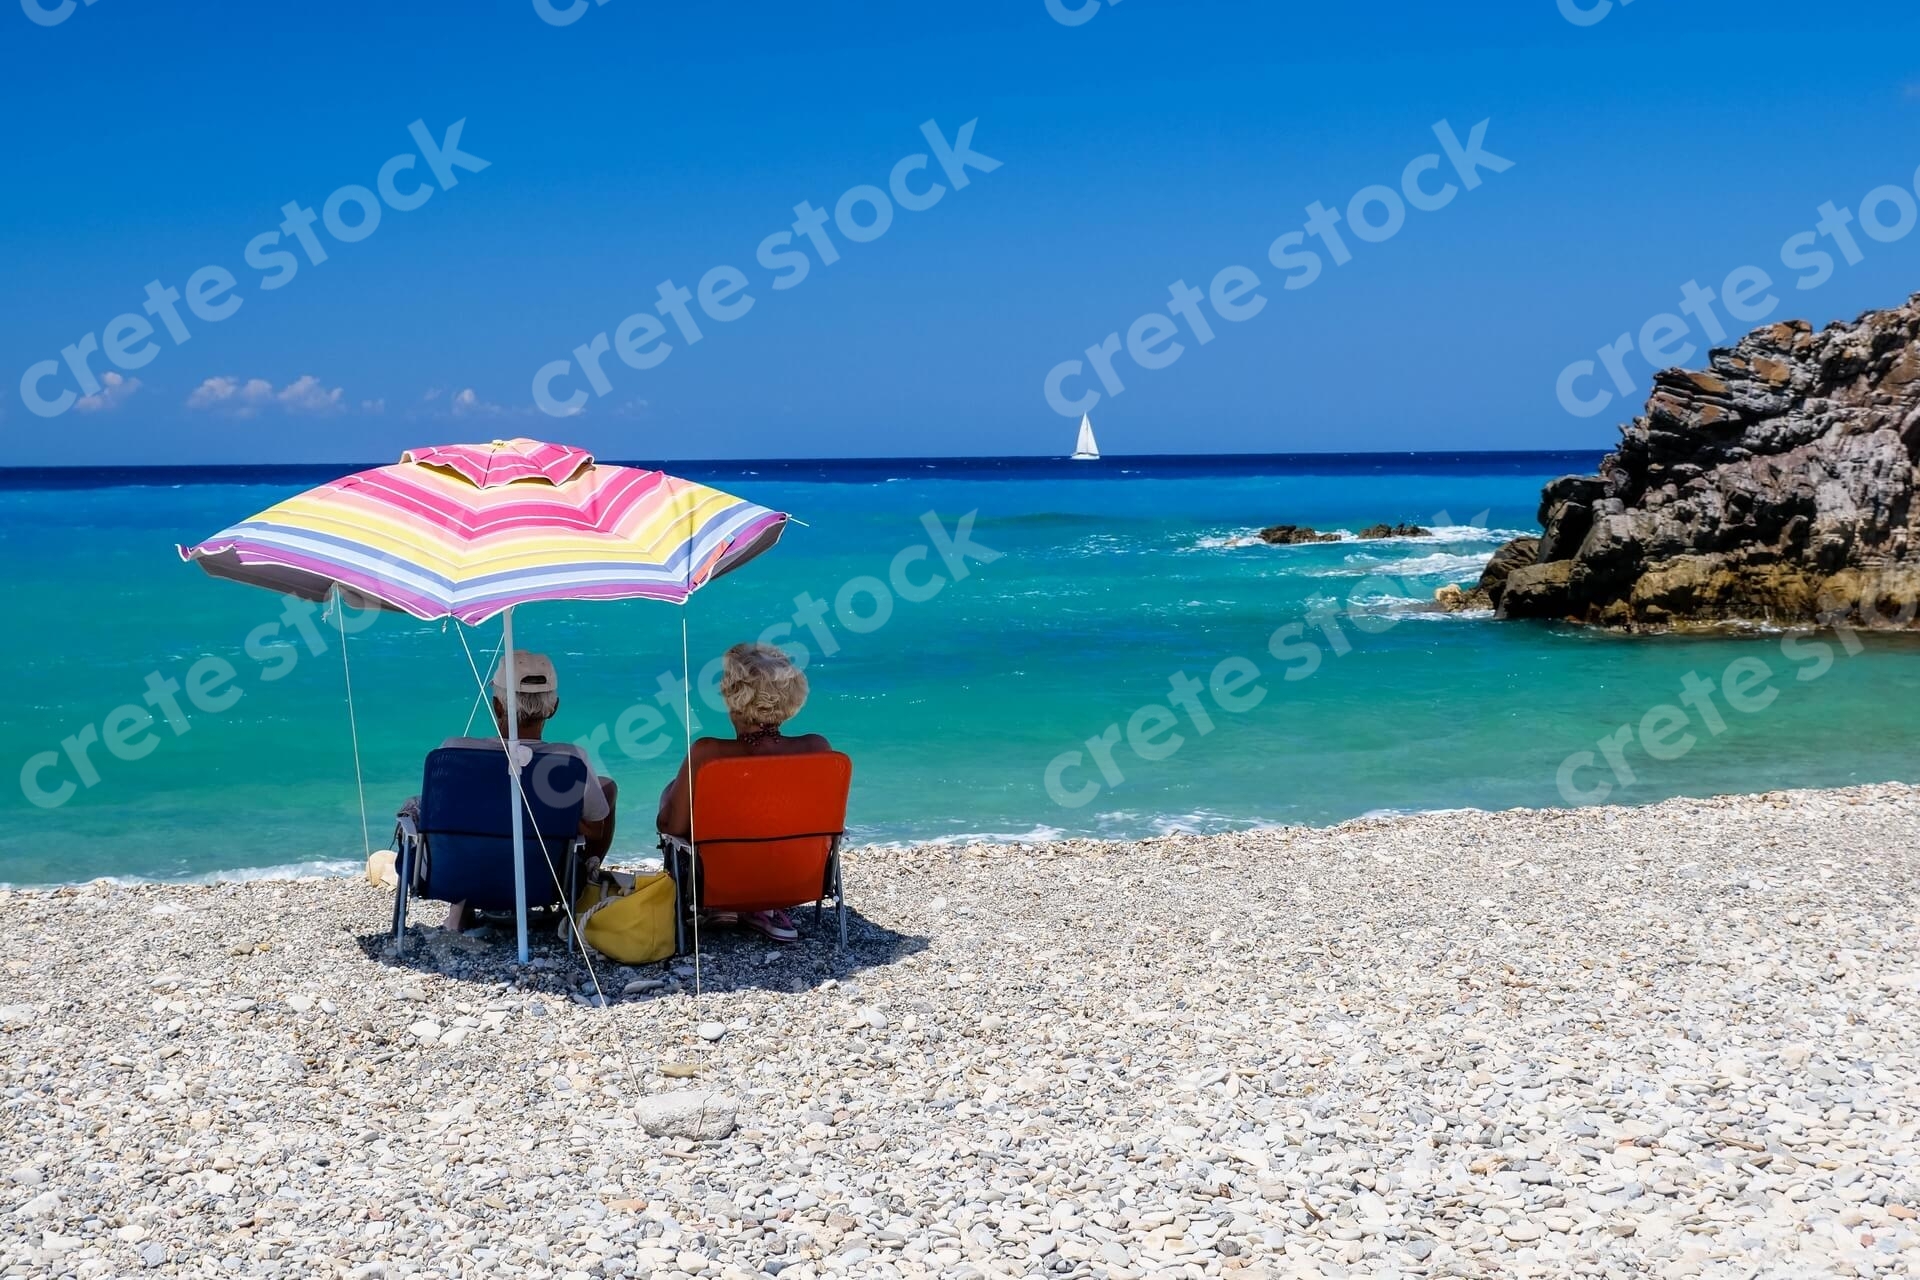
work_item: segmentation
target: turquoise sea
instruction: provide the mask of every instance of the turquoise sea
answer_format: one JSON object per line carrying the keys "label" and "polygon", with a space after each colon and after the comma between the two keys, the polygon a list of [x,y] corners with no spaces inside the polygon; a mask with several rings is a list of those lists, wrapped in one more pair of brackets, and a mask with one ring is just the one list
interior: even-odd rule
{"label": "turquoise sea", "polygon": [[[681,464],[672,468],[804,519],[773,552],[696,596],[686,613],[694,665],[784,622],[808,649],[813,698],[794,727],[826,734],[856,760],[855,834],[877,841],[1082,834],[1117,838],[1444,808],[1561,805],[1610,785],[1609,802],[1913,778],[1920,648],[1905,638],[1867,638],[1859,654],[1781,636],[1634,639],[1472,616],[1395,616],[1391,606],[1473,578],[1505,538],[1532,529],[1541,483],[1594,465],[1597,455],[1398,455],[1392,456]],[[363,838],[340,644],[328,622],[313,653],[293,626],[248,638],[281,617],[282,601],[181,564],[175,547],[349,468],[263,468],[214,474],[108,471],[0,472],[0,528],[8,601],[0,739],[9,745],[0,793],[0,883],[41,884],[109,876],[174,879],[359,862]],[[683,745],[652,729],[659,680],[681,669],[681,610],[634,602],[525,608],[516,637],[559,663],[563,704],[550,736],[601,736],[601,761],[623,787],[621,850],[648,849],[652,803]],[[476,689],[460,636],[451,627],[382,614],[348,643],[372,845],[385,846],[395,805],[417,789],[422,753],[467,725]],[[90,787],[62,740],[91,738],[117,710],[210,657],[232,664],[233,705],[140,733],[121,720],[126,759],[89,745]],[[1683,734],[1660,727],[1655,760],[1637,741],[1624,750],[1632,784],[1598,758],[1596,740],[1680,699],[1688,673],[1717,682],[1742,657],[1766,664],[1737,711],[1720,698],[1690,719],[1691,749],[1673,752]],[[1382,520],[1434,526],[1436,538],[1273,548],[1249,537],[1279,521],[1352,531]],[[972,541],[998,555],[955,575],[929,545],[928,512],[949,532],[972,512]],[[877,627],[873,592],[900,556],[908,583],[949,579],[929,600],[898,598]],[[852,624],[826,611],[827,642],[792,620],[801,594],[828,603],[855,579]],[[1181,673],[1202,685],[1191,709],[1166,705]],[[481,664],[499,641],[497,622],[467,636]],[[1562,763],[1581,750],[1597,756],[1562,789]],[[1110,775],[1087,745],[1111,726]]]}

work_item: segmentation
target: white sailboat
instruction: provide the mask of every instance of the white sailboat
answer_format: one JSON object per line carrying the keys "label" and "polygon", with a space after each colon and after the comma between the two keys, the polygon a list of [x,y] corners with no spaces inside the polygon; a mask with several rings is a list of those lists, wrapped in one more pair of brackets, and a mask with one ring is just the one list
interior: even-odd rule
{"label": "white sailboat", "polygon": [[1089,416],[1083,414],[1072,460],[1081,461],[1099,460],[1100,456]]}

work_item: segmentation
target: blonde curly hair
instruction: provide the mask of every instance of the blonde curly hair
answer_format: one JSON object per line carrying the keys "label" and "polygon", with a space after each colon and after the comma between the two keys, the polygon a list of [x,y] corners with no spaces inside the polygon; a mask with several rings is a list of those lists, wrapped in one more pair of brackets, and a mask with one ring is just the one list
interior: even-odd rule
{"label": "blonde curly hair", "polygon": [[724,656],[720,688],[721,697],[730,712],[746,723],[763,726],[777,726],[792,718],[804,706],[809,690],[808,680],[782,649],[772,645],[745,643],[731,647]]}

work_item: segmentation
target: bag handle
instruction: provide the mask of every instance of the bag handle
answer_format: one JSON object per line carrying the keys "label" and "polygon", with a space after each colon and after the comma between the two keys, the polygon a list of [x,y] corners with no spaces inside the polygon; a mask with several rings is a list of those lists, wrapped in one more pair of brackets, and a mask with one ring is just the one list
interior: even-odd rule
{"label": "bag handle", "polygon": [[593,948],[586,936],[587,926],[600,911],[637,891],[640,882],[636,875],[632,884],[624,884],[619,878],[619,873],[605,866],[603,858],[595,857],[587,861],[586,882],[601,889],[601,894],[597,902],[585,912],[578,915],[576,925],[581,943],[604,957],[605,953]]}

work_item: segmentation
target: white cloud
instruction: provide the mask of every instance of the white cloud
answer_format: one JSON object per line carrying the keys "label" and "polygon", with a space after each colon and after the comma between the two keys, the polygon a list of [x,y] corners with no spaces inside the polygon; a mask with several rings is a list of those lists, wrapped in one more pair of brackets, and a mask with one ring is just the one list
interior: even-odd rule
{"label": "white cloud", "polygon": [[478,416],[497,416],[508,412],[503,407],[480,399],[474,389],[466,388],[454,395],[451,402],[453,415],[457,417]]}
{"label": "white cloud", "polygon": [[275,394],[275,398],[288,413],[326,414],[344,412],[343,389],[338,387],[327,390],[313,375],[304,375]]}
{"label": "white cloud", "polygon": [[386,402],[384,398],[369,400],[360,401],[360,411],[371,415],[384,414],[386,407]]}
{"label": "white cloud", "polygon": [[85,413],[110,411],[116,409],[135,393],[143,385],[138,378],[127,378],[117,372],[107,371],[102,376],[102,389],[97,393],[78,399],[74,405],[75,410]]}
{"label": "white cloud", "polygon": [[215,376],[208,378],[190,394],[185,404],[188,409],[217,410],[241,417],[252,417],[261,405],[271,402],[274,388],[266,380],[255,378],[242,383],[238,379],[227,376]]}
{"label": "white cloud", "polygon": [[[409,420],[426,420],[504,418],[545,418],[530,405],[504,405],[484,399],[475,388],[467,387],[449,394],[443,388],[431,388],[422,397],[422,408],[407,411],[404,416]],[[575,409],[561,416],[575,416],[583,410]],[[444,405],[435,405],[435,401],[444,401]]]}
{"label": "white cloud", "polygon": [[239,418],[252,418],[264,407],[276,405],[289,414],[330,414],[345,411],[344,390],[338,387],[327,390],[314,375],[304,375],[277,391],[269,380],[252,377],[243,382],[231,376],[210,376],[188,396],[186,408],[215,411]]}

